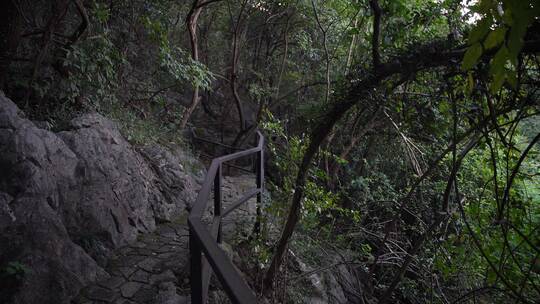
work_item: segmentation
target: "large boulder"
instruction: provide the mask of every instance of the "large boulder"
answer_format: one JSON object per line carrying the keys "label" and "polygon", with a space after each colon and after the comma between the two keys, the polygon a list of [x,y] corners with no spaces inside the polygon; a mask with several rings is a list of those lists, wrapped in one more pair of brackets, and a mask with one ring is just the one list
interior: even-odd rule
{"label": "large boulder", "polygon": [[77,293],[80,288],[97,279],[108,275],[102,267],[114,249],[134,241],[139,234],[154,230],[157,222],[171,220],[182,214],[194,198],[199,186],[197,179],[182,165],[186,154],[156,146],[142,148],[142,153],[128,143],[122,136],[114,123],[98,114],[85,114],[73,120],[68,130],[56,133],[38,127],[24,116],[14,103],[0,93],[0,303],[35,303],[36,298],[41,303],[69,303],[69,299]]}
{"label": "large boulder", "polygon": [[76,186],[66,191],[59,193],[57,203],[64,202],[60,207],[64,223],[74,240],[90,252],[99,261],[103,263],[107,255],[106,249],[114,248],[133,241],[140,232],[149,232],[155,229],[155,221],[150,199],[154,190],[152,186],[153,173],[143,159],[122,136],[112,122],[97,114],[86,114],[71,121],[71,130],[60,132],[58,135],[73,153],[78,161],[72,178]]}
{"label": "large boulder", "polygon": [[154,194],[151,200],[155,218],[159,221],[168,221],[178,213],[180,207],[189,209],[196,198],[197,193],[192,189],[198,189],[204,175],[204,170],[201,164],[185,154],[181,149],[177,149],[174,154],[171,150],[157,145],[143,147],[140,152],[146,159],[155,176],[151,181],[154,188],[158,190],[151,192]]}
{"label": "large boulder", "polygon": [[45,200],[40,200],[34,197],[22,197],[11,202],[17,219],[10,227],[2,230],[0,238],[7,247],[1,249],[2,261],[8,261],[8,267],[16,263],[20,265],[19,273],[5,278],[5,282],[12,285],[13,289],[9,290],[2,290],[4,303],[36,303],[36,298],[41,303],[66,303],[80,287],[108,275],[83,249],[71,241],[67,232],[56,212],[51,208]]}
{"label": "large boulder", "polygon": [[321,260],[319,265],[309,265],[297,254],[290,250],[289,252],[290,256],[289,261],[290,267],[296,271],[298,280],[295,285],[295,287],[288,290],[293,301],[300,303],[324,303],[335,304],[356,303],[360,304],[364,302],[362,294],[363,287],[359,278],[361,269],[360,266],[352,262],[354,254],[349,251],[343,251],[319,257]]}
{"label": "large boulder", "polygon": [[57,208],[64,203],[59,201],[59,193],[64,193],[76,185],[74,177],[78,160],[75,154],[66,146],[64,142],[51,132],[36,128],[34,124],[25,118],[11,101],[0,95],[0,250],[0,265],[1,279],[0,302],[27,303],[35,303],[35,299],[41,296],[48,303],[59,303],[73,295],[77,288],[106,274],[89,255],[70,239]]}

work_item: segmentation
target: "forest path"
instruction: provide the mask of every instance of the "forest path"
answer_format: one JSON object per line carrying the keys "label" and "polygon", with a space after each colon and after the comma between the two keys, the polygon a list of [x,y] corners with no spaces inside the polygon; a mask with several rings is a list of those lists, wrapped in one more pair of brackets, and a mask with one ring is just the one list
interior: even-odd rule
{"label": "forest path", "polygon": [[[112,258],[108,262],[105,270],[110,274],[110,278],[97,282],[82,289],[80,293],[71,303],[78,304],[119,303],[126,304],[152,303],[169,304],[180,304],[189,303],[190,286],[189,281],[189,231],[187,223],[187,212],[184,215],[171,222],[158,225],[157,229],[152,233],[141,235],[136,242],[116,250]],[[223,232],[225,241],[234,239],[240,231],[246,233],[251,229],[255,213],[254,198],[230,214],[223,222]],[[243,175],[235,177],[224,175],[222,188],[224,209],[247,190],[253,188],[255,181],[254,175]],[[210,202],[206,218],[210,218],[212,204]]]}

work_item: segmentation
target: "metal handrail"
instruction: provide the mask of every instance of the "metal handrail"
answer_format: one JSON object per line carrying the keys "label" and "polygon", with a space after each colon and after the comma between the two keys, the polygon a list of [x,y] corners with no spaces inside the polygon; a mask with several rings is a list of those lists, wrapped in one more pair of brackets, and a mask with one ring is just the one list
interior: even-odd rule
{"label": "metal handrail", "polygon": [[[195,203],[189,214],[188,221],[190,233],[191,279],[191,302],[195,304],[203,304],[207,303],[209,284],[212,272],[217,276],[229,298],[235,303],[246,304],[256,303],[256,296],[233,265],[219,245],[222,241],[222,229],[221,224],[222,218],[254,196],[257,195],[257,203],[261,206],[264,184],[264,136],[257,130],[258,143],[256,147],[226,155],[213,159]],[[222,180],[222,166],[225,162],[248,156],[256,153],[258,157],[256,164],[256,188],[249,190],[238,200],[230,205],[226,210],[222,210],[222,194],[221,190]],[[214,191],[214,216],[211,231],[202,221],[202,217],[213,187]]]}
{"label": "metal handrail", "polygon": [[[205,143],[210,144],[224,148],[230,151],[241,151],[245,149],[245,148],[238,147],[226,144],[209,139],[201,137],[198,136],[193,128],[190,128],[190,134],[193,141],[193,142],[197,141]],[[229,169],[232,168],[242,171],[247,172],[251,172],[250,170],[243,167],[232,164],[225,164]],[[207,154],[203,152],[203,153],[200,154],[206,157],[211,158],[212,156]]]}
{"label": "metal handrail", "polygon": [[208,139],[201,137],[196,134],[194,128],[190,129],[190,133],[193,140],[195,140],[211,144],[219,146],[232,150],[242,150],[242,148],[229,145],[219,142],[218,142]]}

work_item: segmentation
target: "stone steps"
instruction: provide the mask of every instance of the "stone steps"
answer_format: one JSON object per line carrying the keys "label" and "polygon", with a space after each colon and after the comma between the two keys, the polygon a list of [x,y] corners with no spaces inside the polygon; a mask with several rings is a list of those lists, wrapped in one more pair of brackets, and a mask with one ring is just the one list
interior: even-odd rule
{"label": "stone steps", "polygon": [[[75,304],[99,304],[103,303],[126,304],[158,303],[169,304],[182,304],[189,303],[190,286],[189,281],[189,234],[186,215],[170,223],[160,224],[153,233],[141,235],[135,243],[117,250],[105,268],[110,277],[82,289],[80,293],[71,303]],[[248,231],[252,225],[251,220],[255,212],[254,199],[252,199],[242,208],[230,214],[224,226],[225,239],[232,239],[240,231]],[[243,193],[255,185],[253,175],[233,177],[225,177],[223,181],[223,195],[224,201],[223,208],[225,208]]]}
{"label": "stone steps", "polygon": [[189,282],[179,281],[179,278],[189,278],[188,230],[186,224],[185,220],[159,226],[155,232],[151,234],[144,235],[134,244],[118,249],[114,257],[109,260],[106,271],[110,274],[110,278],[84,288],[79,295],[73,302],[78,304],[95,303],[161,303],[175,304],[187,303],[188,297],[181,294],[189,295]]}

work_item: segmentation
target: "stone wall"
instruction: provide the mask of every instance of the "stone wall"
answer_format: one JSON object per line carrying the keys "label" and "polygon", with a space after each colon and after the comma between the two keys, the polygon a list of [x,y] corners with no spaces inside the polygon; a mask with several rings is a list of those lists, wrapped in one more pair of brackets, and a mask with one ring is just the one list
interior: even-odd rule
{"label": "stone wall", "polygon": [[37,126],[45,125],[28,120],[15,104],[0,92],[0,302],[15,303],[43,303],[69,303],[69,299],[77,293],[80,288],[100,278],[109,276],[102,268],[112,250],[135,240],[139,234],[153,231],[157,223],[167,221],[181,215],[194,199],[199,187],[196,176],[201,177],[203,172],[193,172],[193,166],[185,169],[187,154],[180,150],[174,151],[158,146],[150,146],[139,149],[132,146],[124,139],[113,122],[98,114],[85,114],[73,120],[69,129],[55,133]]}

